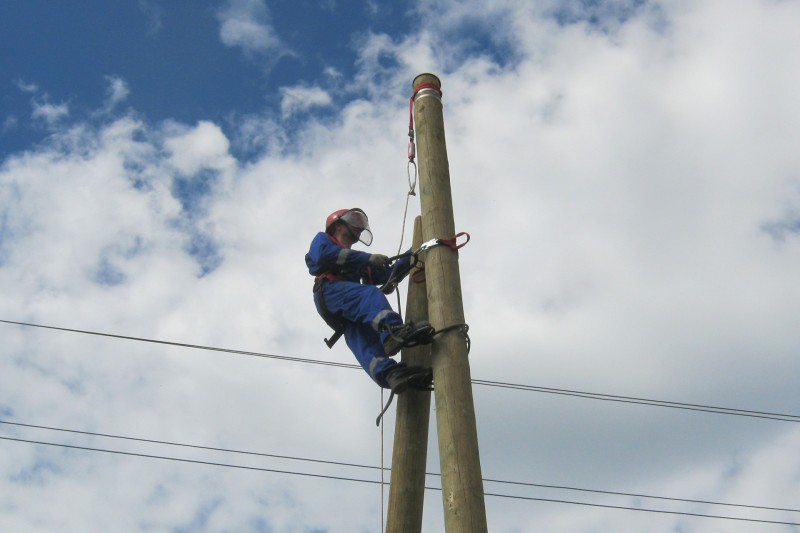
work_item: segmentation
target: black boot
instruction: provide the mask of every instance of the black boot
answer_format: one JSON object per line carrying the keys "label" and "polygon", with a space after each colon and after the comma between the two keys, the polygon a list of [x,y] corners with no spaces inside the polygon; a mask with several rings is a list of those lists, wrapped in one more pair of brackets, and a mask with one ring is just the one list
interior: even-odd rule
{"label": "black boot", "polygon": [[405,324],[396,326],[388,326],[389,330],[389,335],[383,343],[384,349],[387,356],[392,356],[400,352],[402,347],[409,347],[431,343],[433,339],[434,330],[430,324],[426,321],[412,321]]}
{"label": "black boot", "polygon": [[386,379],[389,386],[394,394],[400,394],[409,389],[427,391],[431,391],[433,378],[431,368],[400,365],[390,371]]}

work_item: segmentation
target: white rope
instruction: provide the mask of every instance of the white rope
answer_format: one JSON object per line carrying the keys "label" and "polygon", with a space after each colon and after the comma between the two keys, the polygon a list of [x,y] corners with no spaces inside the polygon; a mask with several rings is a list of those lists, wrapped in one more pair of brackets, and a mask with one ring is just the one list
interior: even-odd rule
{"label": "white rope", "polygon": [[[384,487],[385,483],[384,476],[384,427],[382,419],[381,421],[381,528],[381,532],[385,531],[385,520],[386,512],[384,500],[384,493],[385,495]],[[380,386],[381,394],[381,408],[383,405],[384,393],[384,389]]]}
{"label": "white rope", "polygon": [[[396,255],[400,255],[402,248],[404,239],[410,196],[416,196],[415,188],[417,183],[417,168],[415,162],[410,160],[407,166],[407,172],[409,188],[406,198],[406,202],[404,212],[400,242]],[[411,175],[411,170],[412,165],[414,169],[413,182]]]}

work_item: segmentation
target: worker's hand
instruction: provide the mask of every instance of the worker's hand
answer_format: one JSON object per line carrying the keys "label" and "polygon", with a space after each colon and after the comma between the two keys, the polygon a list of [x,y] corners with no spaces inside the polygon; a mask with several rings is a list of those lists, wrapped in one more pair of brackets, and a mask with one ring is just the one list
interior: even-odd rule
{"label": "worker's hand", "polygon": [[369,259],[369,264],[381,270],[388,268],[390,262],[388,257],[384,255],[380,254],[372,254]]}

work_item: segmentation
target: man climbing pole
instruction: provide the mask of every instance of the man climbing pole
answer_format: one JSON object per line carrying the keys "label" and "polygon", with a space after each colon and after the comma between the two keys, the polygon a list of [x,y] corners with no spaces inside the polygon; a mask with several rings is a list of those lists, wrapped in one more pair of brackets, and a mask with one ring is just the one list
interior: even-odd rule
{"label": "man climbing pole", "polygon": [[425,321],[403,323],[401,316],[392,309],[386,297],[378,286],[387,282],[390,277],[396,282],[409,270],[410,254],[399,256],[394,263],[385,255],[368,253],[350,249],[357,241],[369,246],[373,240],[367,216],[360,208],[334,210],[327,218],[324,231],[314,237],[305,260],[310,274],[315,276],[314,299],[317,311],[336,333],[326,342],[330,348],[343,333],[347,344],[362,367],[379,386],[391,389],[396,395],[410,389],[431,390],[432,372],[430,368],[406,366],[389,358],[398,353],[402,347],[428,343],[432,340],[433,328]]}

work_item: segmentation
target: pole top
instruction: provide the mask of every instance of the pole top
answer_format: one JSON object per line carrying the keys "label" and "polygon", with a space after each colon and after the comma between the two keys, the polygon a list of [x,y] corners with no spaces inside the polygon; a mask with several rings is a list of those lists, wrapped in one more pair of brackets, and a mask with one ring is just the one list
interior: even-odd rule
{"label": "pole top", "polygon": [[435,75],[430,73],[423,73],[416,76],[413,81],[412,86],[415,91],[419,86],[427,84],[431,84],[436,86],[437,88],[441,89],[441,82],[439,78]]}

